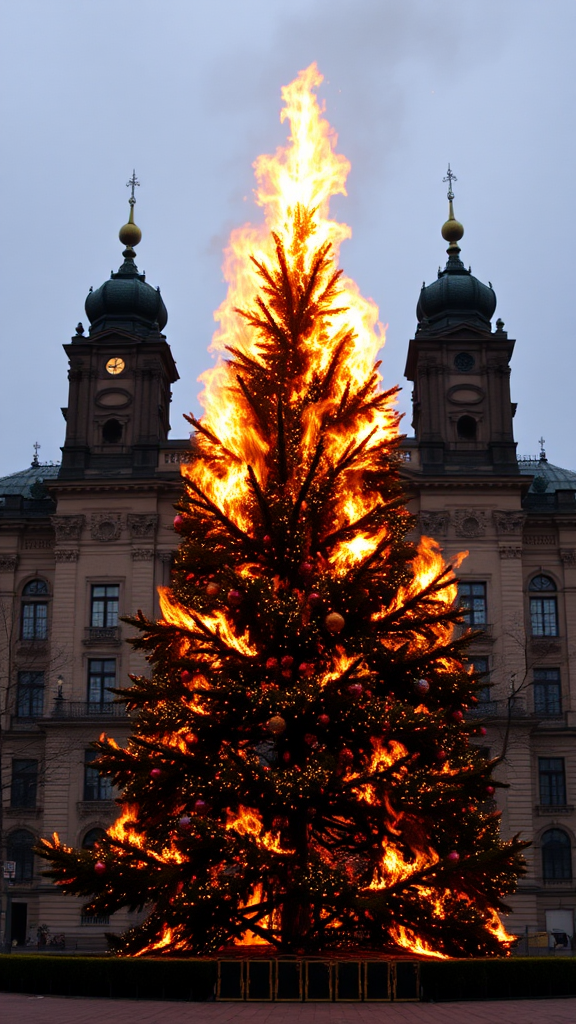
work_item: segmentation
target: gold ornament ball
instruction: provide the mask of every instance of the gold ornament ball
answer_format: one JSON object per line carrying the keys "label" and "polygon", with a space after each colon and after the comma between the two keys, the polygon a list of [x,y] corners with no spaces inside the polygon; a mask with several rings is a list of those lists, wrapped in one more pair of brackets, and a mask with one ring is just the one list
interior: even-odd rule
{"label": "gold ornament ball", "polygon": [[325,624],[328,631],[333,634],[341,632],[345,625],[345,620],[343,616],[337,612],[330,612],[325,619]]}
{"label": "gold ornament ball", "polygon": [[267,728],[272,735],[281,735],[286,729],[286,722],[282,716],[278,715],[273,715],[267,723]]}
{"label": "gold ornament ball", "polygon": [[125,246],[132,247],[138,245],[142,237],[142,233],[139,227],[134,223],[127,222],[119,231],[119,239]]}
{"label": "gold ornament ball", "polygon": [[211,597],[215,597],[219,593],[220,589],[219,584],[213,582],[207,584],[206,588],[206,592],[207,596]]}

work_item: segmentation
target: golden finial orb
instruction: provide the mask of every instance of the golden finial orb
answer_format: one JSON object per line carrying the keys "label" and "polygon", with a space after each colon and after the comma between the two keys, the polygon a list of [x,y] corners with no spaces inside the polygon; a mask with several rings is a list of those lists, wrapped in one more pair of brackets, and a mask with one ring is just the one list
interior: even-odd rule
{"label": "golden finial orb", "polygon": [[448,243],[457,243],[463,237],[464,231],[463,225],[455,218],[452,200],[449,200],[449,216],[447,220],[443,225],[441,231],[442,236]]}

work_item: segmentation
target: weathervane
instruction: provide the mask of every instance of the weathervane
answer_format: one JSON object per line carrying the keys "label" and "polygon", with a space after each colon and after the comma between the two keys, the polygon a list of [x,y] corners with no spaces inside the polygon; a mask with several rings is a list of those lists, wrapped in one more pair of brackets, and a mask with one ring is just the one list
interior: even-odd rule
{"label": "weathervane", "polygon": [[452,187],[452,182],[458,180],[455,174],[451,170],[450,163],[448,166],[447,175],[443,179],[443,183],[448,182],[449,184],[447,195],[448,201],[453,201],[454,197],[454,193]]}
{"label": "weathervane", "polygon": [[140,183],[137,179],[134,169],[132,176],[126,184],[126,188],[127,187],[131,188],[131,195],[129,199],[130,206],[135,205],[136,201],[134,191],[135,193],[135,187],[139,187]]}

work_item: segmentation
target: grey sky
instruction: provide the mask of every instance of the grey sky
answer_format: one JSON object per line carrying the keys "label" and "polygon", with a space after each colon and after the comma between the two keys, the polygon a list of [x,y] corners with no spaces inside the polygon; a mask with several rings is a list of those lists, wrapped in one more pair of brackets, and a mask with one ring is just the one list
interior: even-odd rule
{"label": "grey sky", "polygon": [[431,281],[446,257],[439,229],[446,215],[444,176],[448,160],[457,174],[455,212],[466,228],[461,255],[477,276],[494,284],[499,314],[517,345],[513,360],[512,393],[519,406],[515,424],[519,454],[536,453],[543,432],[550,461],[576,469],[576,348],[573,335],[575,104],[576,3],[572,0],[134,0],[3,0],[1,33],[2,359],[0,415],[0,475],[27,466],[37,439],[42,460],[58,460],[65,427],[59,409],[67,403],[66,359],[61,347],[74,331],[90,284],[97,288],[122,261],[117,233],[128,213],[126,182],[134,166],[143,185],[137,191],[136,219],[143,232],[137,263],[152,285],[159,284],[170,315],[166,331],[182,378],[174,389],[172,436],[186,436],[182,412],[199,410],[197,377],[209,363],[207,349],[214,326],[212,315],[224,295],[220,256],[231,227],[261,215],[252,201],[252,160],[286,138],[278,117],[281,87],[315,59],[326,79],[321,91],[342,152],[352,161],[348,198],[338,198],[332,209],[353,228],[353,239],[342,248],[342,263],[364,292],[376,300],[389,327],[383,366],[385,384],[404,383],[400,407],[408,411],[411,391],[403,376],[407,345],[415,326],[415,306],[422,280]]}

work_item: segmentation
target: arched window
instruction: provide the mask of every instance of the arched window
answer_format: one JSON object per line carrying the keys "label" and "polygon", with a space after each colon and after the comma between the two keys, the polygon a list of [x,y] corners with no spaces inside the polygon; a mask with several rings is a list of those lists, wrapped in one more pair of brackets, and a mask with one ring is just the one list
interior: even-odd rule
{"label": "arched window", "polygon": [[123,428],[121,423],[115,419],[110,419],[104,423],[102,430],[102,435],[104,443],[109,444],[116,444],[120,442],[122,438]]}
{"label": "arched window", "polygon": [[37,578],[28,582],[24,587],[22,592],[21,621],[21,640],[46,640],[48,635],[48,605],[47,598],[49,593],[48,586],[45,580]]}
{"label": "arched window", "polygon": [[477,423],[476,419],[468,415],[464,415],[459,418],[457,422],[457,435],[460,440],[469,441],[475,441],[477,436]]}
{"label": "arched window", "polygon": [[20,882],[31,881],[33,876],[34,858],[33,848],[35,844],[35,839],[33,835],[26,830],[18,830],[10,834],[7,841],[7,861],[14,861],[16,866],[14,882]]}
{"label": "arched window", "polygon": [[84,837],[82,844],[82,849],[93,849],[95,845],[99,843],[107,835],[104,829],[97,827],[88,831]]}
{"label": "arched window", "polygon": [[558,636],[558,626],[557,599],[555,595],[556,586],[553,580],[544,574],[533,577],[529,584],[530,598],[530,608],[531,630],[533,636],[542,636],[547,637]]}
{"label": "arched window", "polygon": [[560,829],[549,829],[543,836],[541,842],[543,879],[548,880],[568,880],[572,879],[571,844],[568,835]]}

